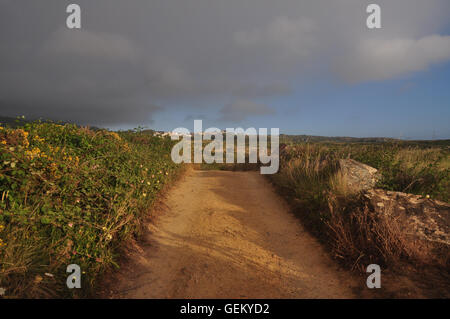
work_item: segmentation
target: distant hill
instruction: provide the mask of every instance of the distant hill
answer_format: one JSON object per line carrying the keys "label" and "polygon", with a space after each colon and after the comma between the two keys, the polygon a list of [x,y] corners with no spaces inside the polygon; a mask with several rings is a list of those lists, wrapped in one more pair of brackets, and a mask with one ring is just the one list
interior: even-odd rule
{"label": "distant hill", "polygon": [[[22,126],[27,123],[33,122],[38,120],[33,120],[19,117],[17,118],[12,117],[0,116],[0,126],[8,126],[14,128]],[[74,124],[80,127],[82,126],[75,123],[66,122],[62,121],[54,121],[50,120],[40,119],[40,121],[44,123],[48,122],[48,123],[69,124]],[[89,128],[95,131],[101,129],[101,128],[94,126],[89,126]]]}
{"label": "distant hill", "polygon": [[376,143],[387,142],[400,141],[392,138],[378,137],[363,138],[349,137],[330,137],[324,136],[302,135],[289,135],[281,134],[280,139],[288,142],[292,142],[296,143],[301,142],[338,142],[347,143],[351,142],[355,143],[359,142],[360,143]]}
{"label": "distant hill", "polygon": [[[280,134],[280,143],[284,143],[288,144],[293,143],[398,143],[415,145],[426,146],[445,146],[450,147],[450,139],[438,140],[405,140],[382,137],[367,137],[363,138],[351,137],[332,137],[308,135],[296,135]],[[15,127],[22,126],[27,123],[35,121],[29,119],[0,116],[0,126],[6,126]],[[139,130],[139,131],[153,135],[156,133],[165,133],[162,131],[156,131],[152,129],[143,129]],[[91,126],[89,127],[93,130],[97,130],[102,128]],[[41,119],[42,122],[53,122],[55,121]],[[60,121],[61,124],[70,123]],[[131,132],[135,130],[127,130]]]}
{"label": "distant hill", "polygon": [[8,117],[0,116],[0,125],[4,126],[15,127],[20,126],[28,122],[27,120],[23,119]]}
{"label": "distant hill", "polygon": [[442,140],[403,140],[391,138],[381,137],[369,137],[365,138],[349,137],[328,137],[324,136],[302,135],[292,135],[280,134],[280,143],[287,143],[285,144],[294,143],[394,143],[415,145],[424,146],[450,146],[450,139]]}

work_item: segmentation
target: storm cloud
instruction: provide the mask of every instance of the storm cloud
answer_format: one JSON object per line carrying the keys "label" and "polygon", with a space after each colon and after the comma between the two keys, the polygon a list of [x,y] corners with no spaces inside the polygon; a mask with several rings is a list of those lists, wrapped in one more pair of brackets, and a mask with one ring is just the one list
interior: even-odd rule
{"label": "storm cloud", "polygon": [[275,112],[274,110],[263,104],[259,104],[249,100],[238,100],[233,103],[225,105],[220,111],[222,115],[220,119],[222,121],[238,123],[244,120],[249,117],[253,116],[268,115],[274,114]]}
{"label": "storm cloud", "polygon": [[383,11],[382,30],[370,30],[365,27],[367,5],[374,1],[346,0],[327,1],[277,0],[185,0],[121,1],[117,0],[75,1],[82,7],[82,30],[68,30],[65,25],[67,2],[55,0],[28,1],[20,0],[0,0],[0,101],[1,115],[22,115],[72,121],[82,124],[103,125],[128,125],[149,124],[157,112],[175,112],[184,108],[195,114],[202,114],[202,108],[212,107],[222,121],[237,121],[259,115],[269,115],[276,111],[276,105],[261,103],[260,99],[287,96],[295,90],[295,86],[312,78],[351,83],[386,80],[423,70],[450,59],[450,37],[439,32],[448,22],[449,0],[377,0]]}

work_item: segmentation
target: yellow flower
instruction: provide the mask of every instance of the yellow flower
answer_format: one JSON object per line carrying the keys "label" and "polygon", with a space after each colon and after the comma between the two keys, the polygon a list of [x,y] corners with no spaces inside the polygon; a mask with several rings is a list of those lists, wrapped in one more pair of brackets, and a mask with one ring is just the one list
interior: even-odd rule
{"label": "yellow flower", "polygon": [[121,137],[115,132],[109,132],[109,136],[111,136],[115,139],[119,141],[121,140]]}
{"label": "yellow flower", "polygon": [[38,148],[36,147],[34,148],[30,151],[26,151],[25,154],[30,158],[38,157],[41,156],[41,150]]}
{"label": "yellow flower", "polygon": [[[42,138],[37,135],[35,135],[34,138],[37,142],[41,142],[41,143],[45,141],[44,138]],[[51,147],[49,144],[50,148],[51,148]]]}
{"label": "yellow flower", "polygon": [[144,198],[145,197],[148,195],[145,193],[142,194]]}

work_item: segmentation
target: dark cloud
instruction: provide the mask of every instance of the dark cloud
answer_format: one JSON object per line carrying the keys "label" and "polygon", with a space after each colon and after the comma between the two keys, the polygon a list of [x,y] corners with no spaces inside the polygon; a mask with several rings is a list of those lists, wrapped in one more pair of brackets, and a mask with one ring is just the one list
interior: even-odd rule
{"label": "dark cloud", "polygon": [[275,113],[275,111],[269,107],[263,104],[258,103],[248,100],[238,100],[233,103],[225,105],[220,111],[223,116],[218,120],[228,122],[241,122],[246,119],[254,116],[271,115]]}
{"label": "dark cloud", "polygon": [[[292,94],[296,80],[306,81],[316,76],[353,82],[374,81],[394,78],[411,72],[423,70],[434,64],[450,59],[450,41],[448,36],[439,35],[439,30],[448,22],[449,0],[378,0],[383,9],[383,29],[375,32],[365,28],[365,7],[372,1],[349,0],[324,1],[278,0],[227,0],[221,1],[199,0],[135,0],[131,1],[109,0],[77,0],[82,9],[82,30],[69,30],[65,28],[67,2],[56,0],[24,1],[19,0],[0,0],[0,113],[4,115],[33,115],[90,124],[112,125],[149,123],[156,113],[181,105],[193,109],[195,105],[213,105],[204,101],[237,100],[223,109],[231,112],[222,119],[237,120],[254,115],[269,114],[269,107],[255,107],[257,99]],[[200,111],[187,110],[193,114]]]}
{"label": "dark cloud", "polygon": [[197,115],[193,115],[191,114],[192,115],[187,115],[184,120],[186,122],[191,122],[195,120],[205,120],[208,118],[204,115],[200,115],[202,114]]}

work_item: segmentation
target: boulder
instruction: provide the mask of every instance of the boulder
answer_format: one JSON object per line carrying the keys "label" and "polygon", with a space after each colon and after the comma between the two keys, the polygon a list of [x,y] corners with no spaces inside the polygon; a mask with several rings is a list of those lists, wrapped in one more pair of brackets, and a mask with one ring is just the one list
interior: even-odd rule
{"label": "boulder", "polygon": [[375,188],[380,176],[379,172],[374,168],[351,159],[339,159],[340,173],[344,178],[342,180],[349,189],[360,192],[362,191],[369,203],[376,213],[383,214],[399,222],[406,234],[416,239],[423,240],[430,243],[438,243],[450,245],[450,204],[419,195],[384,190]]}
{"label": "boulder", "polygon": [[339,162],[340,172],[344,178],[343,179],[349,188],[356,191],[362,191],[374,188],[378,181],[380,177],[378,170],[372,167],[354,160],[350,159],[340,159]]}

